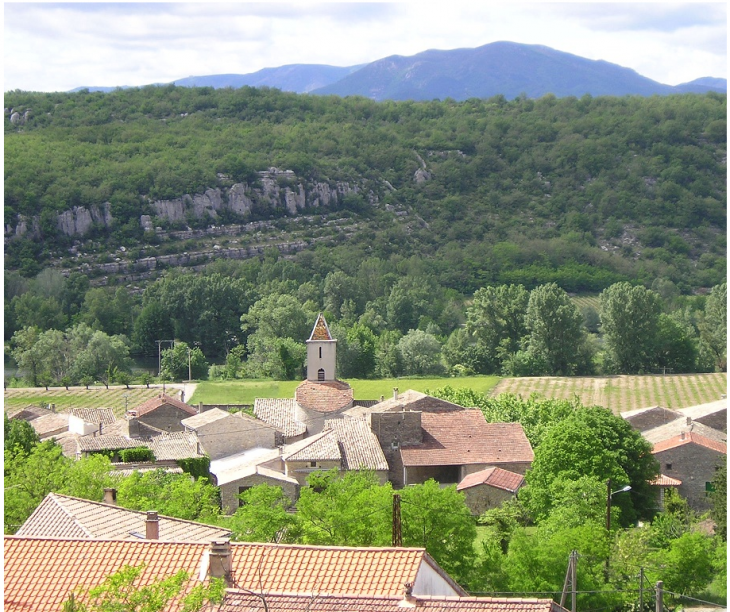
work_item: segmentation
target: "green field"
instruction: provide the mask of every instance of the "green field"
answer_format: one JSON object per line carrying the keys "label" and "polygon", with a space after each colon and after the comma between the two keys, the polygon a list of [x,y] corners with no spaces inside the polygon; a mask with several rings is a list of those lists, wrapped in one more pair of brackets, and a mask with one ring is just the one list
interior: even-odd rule
{"label": "green field", "polygon": [[[243,380],[241,381],[204,381],[199,383],[190,401],[195,403],[214,404],[253,404],[256,398],[292,398],[299,381]],[[382,396],[391,397],[396,386],[401,392],[410,389],[419,391],[434,390],[447,385],[456,388],[471,388],[479,392],[488,393],[496,386],[501,378],[494,376],[477,376],[473,377],[445,378],[408,378],[369,380],[352,379],[346,381],[353,387],[355,399],[378,399]]]}

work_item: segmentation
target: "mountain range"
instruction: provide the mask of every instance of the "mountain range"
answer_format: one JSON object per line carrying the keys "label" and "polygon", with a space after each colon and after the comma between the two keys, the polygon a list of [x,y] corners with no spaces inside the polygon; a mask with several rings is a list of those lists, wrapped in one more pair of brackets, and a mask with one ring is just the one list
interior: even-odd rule
{"label": "mountain range", "polygon": [[[257,87],[270,87],[290,92],[345,96],[360,95],[376,100],[413,100],[486,98],[499,95],[512,99],[523,94],[530,98],[538,98],[549,93],[559,97],[571,96],[636,95],[644,96],[683,93],[727,92],[727,79],[705,77],[675,86],[666,85],[643,76],[631,69],[600,60],[592,60],[539,45],[529,45],[503,41],[492,43],[471,49],[429,50],[408,57],[393,55],[367,64],[345,67],[315,64],[294,64],[273,68],[266,68],[250,74],[223,74],[182,78],[172,83],[179,86],[224,88]],[[112,91],[116,87],[85,87],[91,91]]]}

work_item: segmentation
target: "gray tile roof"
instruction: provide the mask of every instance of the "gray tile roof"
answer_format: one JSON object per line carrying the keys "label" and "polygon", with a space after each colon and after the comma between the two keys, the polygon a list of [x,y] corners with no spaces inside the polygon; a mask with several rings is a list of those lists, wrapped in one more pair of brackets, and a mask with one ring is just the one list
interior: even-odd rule
{"label": "gray tile roof", "polygon": [[256,398],[254,405],[254,413],[258,418],[280,430],[286,437],[290,438],[298,436],[306,433],[306,426],[303,422],[296,420],[296,403],[294,399],[284,398],[279,399],[267,398]]}
{"label": "gray tile roof", "polygon": [[344,466],[347,470],[367,469],[378,471],[387,471],[389,467],[378,440],[365,419],[347,418],[331,419],[325,422],[325,429],[334,429],[342,451]]}
{"label": "gray tile roof", "polygon": [[154,454],[157,461],[193,458],[203,456],[202,450],[199,450],[198,439],[195,433],[187,432],[174,432],[162,434],[151,439],[148,445]]}
{"label": "gray tile roof", "polygon": [[342,458],[336,432],[330,429],[327,429],[296,444],[294,452],[285,453],[283,457],[285,461],[340,461]]}
{"label": "gray tile roof", "polygon": [[697,434],[718,442],[727,442],[727,435],[720,431],[712,428],[690,419],[688,424],[688,417],[681,417],[669,423],[642,432],[643,437],[653,444],[655,444],[675,437],[683,433],[692,433]]}
{"label": "gray tile roof", "polygon": [[[141,539],[134,533],[144,536],[146,512],[134,511],[115,506],[53,493],[50,492],[17,532],[18,536],[36,537],[110,539]],[[214,539],[230,537],[230,530],[175,518],[159,516],[159,540],[166,541],[208,542]]]}
{"label": "gray tile roof", "polygon": [[135,440],[118,435],[110,434],[111,435],[91,436],[86,436],[78,438],[77,443],[79,452],[110,450],[115,450],[148,446],[149,442],[142,440]]}
{"label": "gray tile roof", "polygon": [[95,424],[101,423],[105,425],[110,425],[116,422],[116,418],[111,408],[101,408],[97,409],[91,408],[72,408],[70,412],[71,416],[77,417],[86,423]]}

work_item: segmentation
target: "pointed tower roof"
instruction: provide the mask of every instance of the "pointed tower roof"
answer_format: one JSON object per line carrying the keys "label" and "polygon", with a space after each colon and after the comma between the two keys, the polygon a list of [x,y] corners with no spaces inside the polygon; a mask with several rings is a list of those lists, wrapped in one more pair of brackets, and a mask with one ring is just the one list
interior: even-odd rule
{"label": "pointed tower roof", "polygon": [[318,317],[313,328],[309,341],[332,341],[333,339],[331,335],[326,321],[322,313],[319,313]]}

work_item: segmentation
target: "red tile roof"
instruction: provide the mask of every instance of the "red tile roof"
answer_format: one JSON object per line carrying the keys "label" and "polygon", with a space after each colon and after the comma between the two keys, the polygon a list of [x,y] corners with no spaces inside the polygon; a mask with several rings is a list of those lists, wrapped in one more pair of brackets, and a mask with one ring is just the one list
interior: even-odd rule
{"label": "red tile roof", "polygon": [[316,321],[309,339],[309,341],[332,341],[333,339],[330,332],[324,316],[320,313]]}
{"label": "red tile roof", "polygon": [[337,412],[352,405],[353,399],[353,391],[349,384],[338,380],[319,382],[305,380],[297,386],[295,393],[295,401],[302,407],[306,409],[322,413],[332,413]]}
{"label": "red tile roof", "polygon": [[671,486],[679,486],[683,483],[681,480],[673,478],[663,474],[661,474],[649,483],[656,486],[664,487]]}
{"label": "red tile roof", "polygon": [[[391,596],[321,595],[315,592],[310,594],[296,594],[266,593],[263,597],[270,612],[401,612],[410,608],[430,612],[555,612],[565,611],[558,604],[549,599],[524,599],[424,596],[414,597],[407,603],[402,596]],[[219,612],[259,612],[264,609],[262,596],[233,589],[228,592]]]}
{"label": "red tile roof", "polygon": [[523,475],[497,467],[492,467],[467,475],[457,486],[457,490],[461,490],[480,485],[486,485],[501,489],[509,492],[514,493],[523,485],[525,480]]}
{"label": "red tile roof", "polygon": [[[125,565],[146,565],[138,584],[144,585],[184,569],[196,580],[207,558],[208,544],[150,541],[32,538],[4,536],[4,600],[6,612],[57,612],[72,591],[80,586],[93,587]],[[358,548],[239,543],[231,543],[231,564],[232,576],[238,588],[265,592],[346,594],[376,596],[400,596],[405,582],[414,583],[424,563],[459,595],[467,595],[421,548]]]}
{"label": "red tile roof", "polygon": [[142,416],[154,411],[164,405],[169,405],[177,408],[193,416],[198,414],[197,409],[187,404],[165,394],[160,394],[160,396],[149,399],[133,409],[136,412],[137,416]]}
{"label": "red tile roof", "polygon": [[492,464],[520,462],[530,463],[534,458],[534,453],[521,425],[517,423],[487,423],[480,410],[467,410],[439,413],[422,412],[423,443],[419,445],[401,447],[401,455],[405,466]]}
{"label": "red tile roof", "polygon": [[652,453],[654,454],[688,444],[695,444],[718,452],[723,454],[727,454],[727,444],[693,432],[687,432],[654,444]]}

